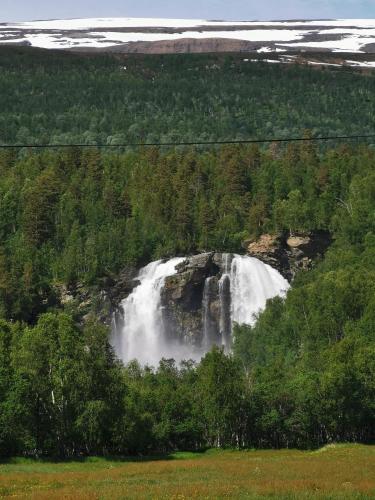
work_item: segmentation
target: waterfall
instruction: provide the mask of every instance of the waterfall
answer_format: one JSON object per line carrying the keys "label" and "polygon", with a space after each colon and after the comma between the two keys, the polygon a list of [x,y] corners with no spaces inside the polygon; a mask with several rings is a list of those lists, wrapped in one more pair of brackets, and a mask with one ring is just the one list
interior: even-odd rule
{"label": "waterfall", "polygon": [[163,334],[163,324],[162,311],[160,306],[161,292],[166,277],[176,274],[176,266],[186,259],[180,258],[174,258],[165,263],[161,261],[154,262],[141,269],[137,279],[140,283],[126,299],[122,301],[123,319],[121,326],[112,329],[112,335],[111,342],[119,358],[126,362],[136,359],[142,364],[157,364],[162,357],[168,357],[171,350]]}
{"label": "waterfall", "polygon": [[284,296],[290,285],[286,279],[276,270],[255,258],[244,256],[235,255],[231,267],[231,315],[232,321],[241,324],[246,324],[253,325],[256,320],[255,316],[265,308],[267,300],[276,296]]}
{"label": "waterfall", "polygon": [[219,290],[220,312],[220,331],[221,343],[227,353],[230,350],[231,338],[231,293],[230,289],[231,277],[230,278],[231,268],[232,254],[225,253],[222,257],[222,275],[219,281]]}
{"label": "waterfall", "polygon": [[265,308],[267,300],[276,296],[284,296],[290,284],[273,268],[254,258],[230,254],[222,254],[219,274],[205,277],[201,292],[201,342],[195,343],[187,337],[177,339],[170,335],[166,335],[167,329],[164,323],[161,296],[166,278],[177,274],[176,266],[187,260],[183,258],[175,258],[166,262],[160,261],[154,262],[141,269],[137,278],[139,284],[121,304],[122,314],[114,316],[111,337],[111,343],[118,357],[126,363],[134,359],[138,360],[141,365],[157,365],[162,358],[173,358],[178,362],[187,359],[199,360],[215,344],[224,346],[225,352],[230,352],[231,346],[233,323],[254,325],[256,319],[256,315]]}
{"label": "waterfall", "polygon": [[207,352],[213,344],[218,343],[215,333],[215,326],[213,323],[211,309],[212,302],[212,298],[215,294],[215,287],[217,287],[217,281],[216,277],[208,277],[205,281],[202,304],[202,308],[203,338],[203,347]]}

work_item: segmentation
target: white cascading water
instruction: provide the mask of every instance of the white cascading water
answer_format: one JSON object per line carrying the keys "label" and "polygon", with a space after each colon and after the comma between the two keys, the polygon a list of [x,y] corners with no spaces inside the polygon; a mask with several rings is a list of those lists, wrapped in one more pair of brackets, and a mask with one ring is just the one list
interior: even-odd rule
{"label": "white cascading water", "polygon": [[222,257],[223,261],[222,263],[223,273],[219,281],[219,289],[220,311],[220,333],[222,345],[227,353],[230,349],[230,344],[231,322],[231,316],[230,312],[231,304],[230,290],[231,276],[231,268],[232,254],[225,253]]}
{"label": "white cascading water", "polygon": [[253,325],[256,320],[256,315],[260,313],[265,308],[267,300],[279,296],[285,296],[286,292],[290,286],[287,280],[276,270],[255,258],[245,256],[235,255],[232,261],[231,268],[231,318],[233,323]]}
{"label": "white cascading water", "polygon": [[215,278],[213,277],[208,277],[205,281],[202,304],[202,309],[203,315],[202,319],[203,327],[203,349],[206,351],[210,350],[211,346],[213,345],[212,336],[212,330],[210,308],[211,288]]}
{"label": "white cascading water", "polygon": [[[111,343],[118,357],[126,363],[134,359],[138,360],[141,365],[157,365],[162,358],[173,358],[178,362],[187,359],[199,360],[212,346],[209,318],[209,300],[212,278],[206,278],[202,305],[203,317],[203,342],[200,348],[175,342],[165,337],[161,304],[161,292],[167,277],[176,274],[176,266],[186,260],[185,258],[175,258],[166,262],[160,261],[154,262],[141,269],[137,279],[140,283],[122,303],[123,315],[122,324],[112,327]],[[220,319],[220,335],[226,351],[230,350],[231,327],[233,323],[254,325],[257,315],[265,308],[267,300],[276,296],[284,296],[290,285],[276,270],[257,259],[246,256],[223,254],[222,276],[219,283]],[[228,291],[230,295],[228,302]]]}
{"label": "white cascading water", "polygon": [[126,363],[134,359],[138,360],[142,365],[149,364],[157,365],[162,357],[172,357],[172,346],[168,345],[163,334],[163,326],[162,313],[160,305],[161,293],[166,277],[174,275],[176,271],[176,266],[186,259],[180,258],[175,258],[165,262],[161,261],[153,262],[141,269],[137,279],[140,283],[134,290],[121,304],[123,311],[123,323],[120,328],[112,329],[111,342],[118,357]]}

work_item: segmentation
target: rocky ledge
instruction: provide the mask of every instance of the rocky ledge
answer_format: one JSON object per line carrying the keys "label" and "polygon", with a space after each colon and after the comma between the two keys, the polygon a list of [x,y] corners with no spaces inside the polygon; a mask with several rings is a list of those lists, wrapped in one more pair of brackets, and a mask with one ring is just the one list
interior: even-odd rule
{"label": "rocky ledge", "polygon": [[249,255],[258,259],[278,270],[290,283],[293,280],[298,271],[313,269],[314,263],[322,257],[332,242],[332,237],[328,231],[314,231],[303,233],[296,233],[292,235],[288,233],[270,234],[265,234],[256,240],[249,240],[244,243],[244,247]]}
{"label": "rocky ledge", "polygon": [[94,318],[110,327],[113,314],[117,311],[122,300],[128,296],[139,283],[137,279],[138,271],[134,266],[128,266],[121,271],[116,277],[106,277],[102,279],[95,285],[89,286],[79,282],[67,285],[61,283],[55,285],[55,293],[59,303],[65,310],[71,311],[84,323],[90,319]]}

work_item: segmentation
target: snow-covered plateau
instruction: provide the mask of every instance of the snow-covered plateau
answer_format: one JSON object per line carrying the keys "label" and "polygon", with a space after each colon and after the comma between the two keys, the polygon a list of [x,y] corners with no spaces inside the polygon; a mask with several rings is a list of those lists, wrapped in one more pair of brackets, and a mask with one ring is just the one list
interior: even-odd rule
{"label": "snow-covered plateau", "polygon": [[[110,50],[129,52],[171,52],[179,43],[179,52],[184,51],[183,42],[187,40],[194,46],[194,52],[201,43],[201,51],[210,50],[214,47],[218,51],[222,50],[252,52],[318,52],[370,54],[375,53],[375,19],[352,19],[300,21],[212,21],[185,19],[110,18],[55,20],[0,24],[0,44],[15,44],[28,45],[47,49]],[[360,65],[353,61],[357,67],[373,67],[372,61],[363,61]]]}

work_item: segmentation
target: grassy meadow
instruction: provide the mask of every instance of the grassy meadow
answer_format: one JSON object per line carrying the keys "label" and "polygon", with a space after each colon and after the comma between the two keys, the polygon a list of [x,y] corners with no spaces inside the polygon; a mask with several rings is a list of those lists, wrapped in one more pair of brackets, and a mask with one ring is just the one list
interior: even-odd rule
{"label": "grassy meadow", "polygon": [[375,497],[375,447],[356,445],[331,445],[316,451],[298,451],[292,450],[270,451],[222,451],[210,450],[204,453],[177,453],[158,459],[116,459],[90,458],[80,461],[56,462],[16,458],[0,464],[0,498],[76,499],[159,498],[177,499],[198,498],[225,498],[326,499],[362,499]]}

